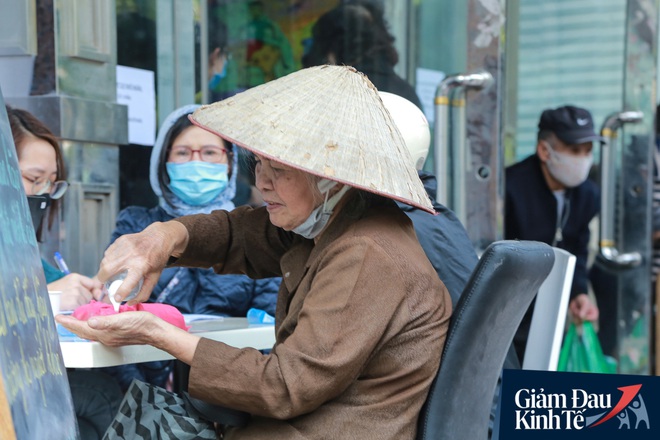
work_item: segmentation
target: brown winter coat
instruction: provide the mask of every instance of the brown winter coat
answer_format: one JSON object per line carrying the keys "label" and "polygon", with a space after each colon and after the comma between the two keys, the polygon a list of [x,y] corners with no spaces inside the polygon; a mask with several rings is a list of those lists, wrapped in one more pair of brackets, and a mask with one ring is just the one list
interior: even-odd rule
{"label": "brown winter coat", "polygon": [[270,355],[265,356],[253,349],[238,349],[203,338],[197,347],[191,367],[189,389],[192,395],[210,402],[250,412],[253,416],[247,428],[230,430],[226,439],[326,439],[330,438],[394,440],[414,439],[417,417],[438,367],[451,312],[451,302],[447,291],[419,245],[411,222],[390,200],[384,200],[356,216],[345,215],[343,211],[329,224],[316,243],[273,226],[265,209],[239,208],[231,212],[217,211],[209,216],[194,216],[178,219],[188,228],[190,235],[189,248],[176,264],[205,265],[220,262],[213,267],[223,273],[243,272],[253,277],[283,276],[276,313],[276,342]]}

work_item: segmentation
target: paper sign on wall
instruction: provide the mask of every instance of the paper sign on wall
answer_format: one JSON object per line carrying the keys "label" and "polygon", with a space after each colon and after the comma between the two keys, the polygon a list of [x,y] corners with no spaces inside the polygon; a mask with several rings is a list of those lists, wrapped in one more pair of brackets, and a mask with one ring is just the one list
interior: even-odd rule
{"label": "paper sign on wall", "polygon": [[128,106],[128,118],[129,124],[128,131],[130,144],[134,144],[151,146],[155,143],[156,123],[156,112],[155,89],[154,72],[147,70],[117,65],[116,73],[117,89],[117,103]]}

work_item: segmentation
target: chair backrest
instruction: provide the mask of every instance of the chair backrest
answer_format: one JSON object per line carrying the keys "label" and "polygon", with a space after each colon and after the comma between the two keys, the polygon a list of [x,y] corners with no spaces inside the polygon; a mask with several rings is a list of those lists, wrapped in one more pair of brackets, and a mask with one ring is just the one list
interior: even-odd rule
{"label": "chair backrest", "polygon": [[554,248],[555,260],[552,270],[539,289],[536,299],[526,346],[522,369],[533,370],[556,371],[560,353],[574,272],[576,257],[565,250]]}
{"label": "chair backrest", "polygon": [[533,298],[552,268],[554,260],[554,253],[548,244],[528,241],[499,241],[490,245],[482,255],[456,306],[451,320],[443,353],[441,365],[419,417],[417,439],[434,440],[475,440],[487,438],[492,399],[505,356],[511,345],[514,334]]}

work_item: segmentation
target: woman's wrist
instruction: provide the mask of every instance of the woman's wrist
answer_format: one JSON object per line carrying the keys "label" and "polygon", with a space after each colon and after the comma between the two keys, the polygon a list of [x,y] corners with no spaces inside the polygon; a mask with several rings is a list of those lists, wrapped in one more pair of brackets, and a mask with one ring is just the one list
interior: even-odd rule
{"label": "woman's wrist", "polygon": [[188,244],[189,238],[188,230],[183,223],[176,221],[170,221],[165,223],[167,226],[169,231],[171,231],[171,235],[168,234],[168,239],[173,239],[174,246],[172,250],[171,256],[177,258],[181,256],[185,250]]}
{"label": "woman's wrist", "polygon": [[152,339],[149,344],[170,354],[185,363],[190,365],[192,361],[198,343],[201,337],[191,334],[160,319],[155,319],[156,325],[150,332]]}
{"label": "woman's wrist", "polygon": [[164,222],[155,222],[145,228],[145,232],[148,230],[161,239],[163,243],[170,243],[169,256],[177,258],[185,251],[189,240],[188,231],[184,224],[174,220]]}

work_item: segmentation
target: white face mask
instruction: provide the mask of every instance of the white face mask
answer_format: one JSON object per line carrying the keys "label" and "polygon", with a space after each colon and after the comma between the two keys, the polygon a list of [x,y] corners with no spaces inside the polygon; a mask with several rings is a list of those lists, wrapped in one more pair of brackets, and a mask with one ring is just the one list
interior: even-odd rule
{"label": "white face mask", "polygon": [[546,145],[550,158],[545,162],[548,168],[549,173],[558,181],[563,185],[568,188],[576,187],[586,181],[588,174],[593,162],[593,156],[590,152],[587,156],[576,156],[571,154],[558,152],[547,144]]}
{"label": "white face mask", "polygon": [[337,182],[326,179],[322,179],[316,184],[324,198],[324,202],[312,211],[308,218],[300,225],[292,229],[293,232],[306,238],[311,239],[315,238],[325,227],[329,220],[333,212],[334,208],[350,187],[346,185],[330,198],[328,198],[329,193],[332,188],[337,185]]}

